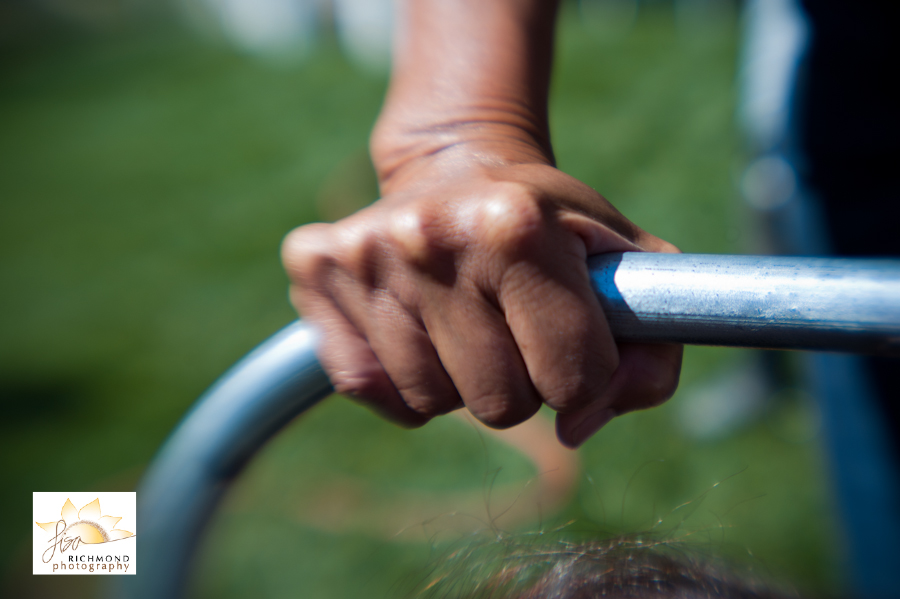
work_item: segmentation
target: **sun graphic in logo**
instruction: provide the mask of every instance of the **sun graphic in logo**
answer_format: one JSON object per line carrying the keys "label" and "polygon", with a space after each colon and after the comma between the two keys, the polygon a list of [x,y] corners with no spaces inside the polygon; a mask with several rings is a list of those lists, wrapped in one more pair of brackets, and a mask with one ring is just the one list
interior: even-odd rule
{"label": "sun graphic in logo", "polygon": [[[68,498],[60,511],[64,528],[63,538],[80,538],[80,542],[88,544],[97,544],[122,539],[133,536],[131,532],[114,528],[122,517],[106,516],[102,515],[98,498],[84,506],[78,511]],[[59,521],[44,523],[35,522],[38,526],[49,533],[57,535]]]}

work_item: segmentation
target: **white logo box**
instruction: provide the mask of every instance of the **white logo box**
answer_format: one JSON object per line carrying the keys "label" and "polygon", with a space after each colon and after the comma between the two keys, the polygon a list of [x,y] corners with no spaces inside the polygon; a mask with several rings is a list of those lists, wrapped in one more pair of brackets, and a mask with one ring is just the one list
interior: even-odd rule
{"label": "white logo box", "polygon": [[[135,575],[136,569],[136,492],[34,492],[32,521],[33,537],[33,574],[98,575]],[[61,511],[67,500],[71,502],[76,512],[95,500],[99,500],[101,515],[121,518],[111,530],[129,531],[133,536],[101,543],[84,543],[66,533],[56,536],[56,531],[63,531],[63,524],[54,527],[54,532],[49,532],[37,525],[62,520]],[[66,522],[66,527],[71,526],[75,522]]]}

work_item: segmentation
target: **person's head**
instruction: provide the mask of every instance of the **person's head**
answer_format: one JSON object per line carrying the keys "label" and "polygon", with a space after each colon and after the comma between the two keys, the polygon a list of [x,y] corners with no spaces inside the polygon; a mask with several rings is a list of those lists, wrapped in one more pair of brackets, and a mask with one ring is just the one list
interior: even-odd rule
{"label": "person's head", "polygon": [[472,544],[452,551],[436,565],[417,596],[428,599],[586,599],[609,598],[634,599],[785,599],[797,595],[772,586],[753,573],[743,572],[739,575],[735,567],[719,559],[688,549],[683,545],[643,539],[639,537],[622,537],[601,541],[576,542],[557,540],[546,541],[534,535],[518,538],[504,538]]}

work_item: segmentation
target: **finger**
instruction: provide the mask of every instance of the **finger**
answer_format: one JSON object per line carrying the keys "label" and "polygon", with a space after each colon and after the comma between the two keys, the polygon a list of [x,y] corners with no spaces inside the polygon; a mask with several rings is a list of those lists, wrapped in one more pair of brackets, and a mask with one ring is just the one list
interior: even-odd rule
{"label": "finger", "polygon": [[[535,388],[546,403],[557,411],[568,412],[585,406],[604,391],[618,364],[617,350],[600,305],[591,287],[586,264],[587,248],[581,235],[570,227],[589,227],[583,216],[570,213],[560,214],[549,210],[538,200],[526,195],[515,202],[495,200],[488,205],[481,220],[481,242],[491,250],[493,261],[500,265],[501,276],[494,279],[492,286]],[[606,237],[625,247],[632,247],[629,242],[594,222],[592,228],[606,230]]]}
{"label": "finger", "polygon": [[554,265],[517,264],[508,271],[501,289],[500,302],[511,331],[520,350],[531,380],[546,404],[558,412],[572,412],[590,404],[605,392],[619,363],[618,352],[601,307],[590,285],[585,260],[578,257]]}
{"label": "finger", "polygon": [[496,428],[507,428],[528,419],[539,409],[542,401],[531,383],[524,363],[503,315],[474,289],[466,300],[456,295],[439,304],[429,301],[426,306],[442,305],[443,309],[423,312],[423,320],[442,363],[467,407],[479,421]]}
{"label": "finger", "polygon": [[567,414],[558,414],[556,421],[558,438],[565,445],[572,448],[578,447],[614,417],[631,411],[653,407],[661,404],[673,395],[677,387],[682,360],[683,346],[670,344],[651,344],[621,343],[619,347],[619,366],[612,378],[605,394],[592,404],[578,411]]}
{"label": "finger", "polygon": [[369,300],[366,304],[368,314],[365,327],[365,334],[375,355],[408,406],[417,413],[429,417],[444,414],[463,406],[462,399],[440,360],[436,351],[424,327],[393,295],[383,290],[377,290],[369,295]]}
{"label": "finger", "polygon": [[307,319],[314,323],[321,333],[321,339],[317,355],[336,392],[350,396],[387,418],[405,426],[414,427],[423,425],[429,418],[408,406],[383,367],[364,336],[328,298],[318,293],[293,287],[292,299]]}
{"label": "finger", "polygon": [[[336,248],[336,266],[326,279],[324,292],[365,340],[396,389],[410,408],[423,416],[430,417],[449,412],[461,406],[462,401],[449,376],[444,369],[423,325],[401,302],[394,292],[415,287],[404,268],[398,268],[395,261],[376,258],[384,250],[364,234],[345,227],[343,238]],[[414,298],[416,293],[406,293]]]}
{"label": "finger", "polygon": [[[321,355],[322,362],[338,390],[351,395],[399,422],[411,425],[420,424],[433,415],[449,411],[459,406],[461,401],[443,369],[421,326],[388,294],[378,288],[378,282],[384,273],[382,250],[374,235],[377,227],[361,226],[358,218],[344,220],[341,225],[308,225],[295,230],[285,241],[283,248],[284,260],[292,279],[299,284],[294,289],[294,303],[305,316],[324,327]],[[380,301],[372,301],[376,294]]]}

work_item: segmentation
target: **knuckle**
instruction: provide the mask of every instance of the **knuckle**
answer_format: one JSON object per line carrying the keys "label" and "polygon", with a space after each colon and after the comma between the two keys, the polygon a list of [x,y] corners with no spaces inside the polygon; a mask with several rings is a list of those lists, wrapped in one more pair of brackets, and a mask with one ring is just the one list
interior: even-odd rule
{"label": "knuckle", "polygon": [[[618,352],[610,351],[603,346],[595,346],[586,341],[579,346],[585,348],[581,351],[574,351],[568,355],[564,366],[569,368],[569,374],[565,375],[555,369],[545,374],[536,384],[542,392],[545,403],[556,411],[562,413],[573,412],[595,401],[606,393],[614,374],[620,365]],[[568,347],[579,347],[578,343],[568,343]]]}
{"label": "knuckle", "polygon": [[573,376],[554,380],[546,385],[540,386],[545,403],[556,411],[562,413],[572,412],[587,405],[602,395],[604,388],[597,384],[593,384],[583,376]]}
{"label": "knuckle", "polygon": [[539,193],[528,186],[518,183],[503,183],[499,189],[484,202],[479,221],[480,225],[480,236],[486,244],[502,252],[515,254],[539,247],[544,240],[547,224],[546,214]]}
{"label": "knuckle", "polygon": [[459,406],[459,397],[455,397],[441,389],[436,389],[426,383],[407,386],[398,386],[398,390],[407,406],[416,413],[427,418],[431,418],[449,413]]}
{"label": "knuckle", "polygon": [[371,365],[337,370],[330,373],[330,379],[334,388],[337,393],[369,401],[375,403],[388,399],[392,394],[392,385],[383,370],[378,367]]}
{"label": "knuckle", "polygon": [[457,259],[465,249],[467,240],[461,232],[465,227],[460,226],[458,212],[448,213],[444,208],[435,206],[429,203],[417,203],[397,211],[392,219],[390,232],[392,245],[400,262],[433,280],[449,286],[455,282],[457,273]]}
{"label": "knuckle", "polygon": [[517,401],[511,394],[487,394],[478,397],[475,401],[467,402],[470,412],[480,421],[491,428],[502,429],[509,428],[527,420],[537,412],[541,405]]}
{"label": "knuckle", "polygon": [[358,267],[368,262],[376,251],[379,244],[377,232],[361,227],[353,227],[342,230],[339,237],[339,250],[336,257],[339,265],[352,272],[358,269]]}
{"label": "knuckle", "polygon": [[447,227],[443,226],[433,208],[424,203],[420,202],[396,210],[392,216],[390,231],[392,241],[399,250],[401,258],[411,263],[423,263],[428,262],[434,249],[446,244],[448,234]]}
{"label": "knuckle", "polygon": [[282,243],[281,250],[282,261],[291,279],[302,284],[316,279],[324,274],[333,263],[331,251],[332,243],[328,230],[328,225],[315,224],[301,227],[295,229],[287,235]]}
{"label": "knuckle", "polygon": [[331,257],[337,269],[354,279],[370,287],[375,287],[379,285],[380,274],[386,266],[383,238],[383,231],[379,222],[370,218],[346,219],[337,224],[333,234],[335,239],[331,253]]}

